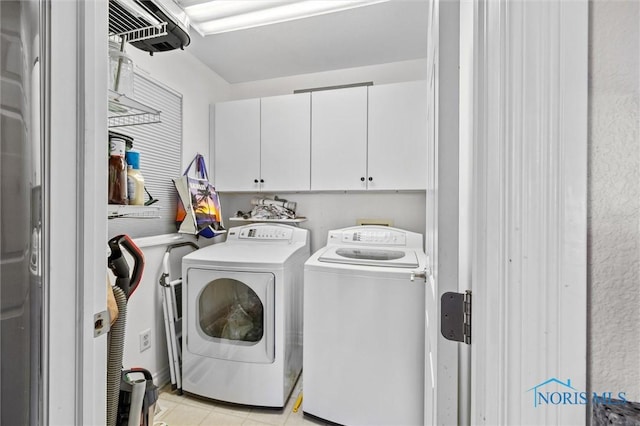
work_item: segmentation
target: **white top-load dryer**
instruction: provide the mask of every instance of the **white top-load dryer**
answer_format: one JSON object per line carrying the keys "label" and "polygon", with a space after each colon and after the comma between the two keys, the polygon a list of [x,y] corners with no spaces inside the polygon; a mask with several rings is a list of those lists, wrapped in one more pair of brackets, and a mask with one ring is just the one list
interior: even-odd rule
{"label": "white top-load dryer", "polygon": [[183,291],[183,334],[182,351],[183,373],[182,382],[184,391],[212,399],[241,404],[270,407],[284,407],[302,368],[302,294],[303,266],[310,253],[308,231],[286,225],[258,223],[229,229],[226,242],[203,248],[185,256],[182,261]]}
{"label": "white top-load dryer", "polygon": [[415,279],[415,273],[424,271],[427,263],[421,234],[384,226],[359,226],[329,231],[327,245],[311,256],[305,264],[304,287],[303,412],[336,423],[348,425],[422,425],[424,420],[425,340],[425,280]]}

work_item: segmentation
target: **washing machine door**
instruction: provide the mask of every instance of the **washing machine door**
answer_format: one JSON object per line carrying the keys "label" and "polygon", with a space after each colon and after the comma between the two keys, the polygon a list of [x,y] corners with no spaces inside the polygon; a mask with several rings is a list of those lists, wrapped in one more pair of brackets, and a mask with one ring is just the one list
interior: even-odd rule
{"label": "washing machine door", "polygon": [[274,341],[275,323],[274,301],[275,277],[271,272],[241,272],[204,269],[188,269],[187,274],[187,348],[189,352],[201,356],[245,362],[262,363],[270,363],[274,362],[275,345]]}

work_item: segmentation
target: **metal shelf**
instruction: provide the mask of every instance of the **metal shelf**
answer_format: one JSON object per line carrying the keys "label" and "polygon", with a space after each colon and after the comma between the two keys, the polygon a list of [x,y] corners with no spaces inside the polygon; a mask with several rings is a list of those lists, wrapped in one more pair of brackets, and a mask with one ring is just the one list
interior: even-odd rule
{"label": "metal shelf", "polygon": [[109,107],[108,128],[156,123],[160,122],[160,111],[152,108],[113,90],[109,90]]}
{"label": "metal shelf", "polygon": [[109,0],[109,37],[116,36],[128,43],[167,35],[167,23],[162,21],[152,12],[142,4],[131,0]]}
{"label": "metal shelf", "polygon": [[[141,2],[134,0],[109,0],[109,39],[120,43],[124,42],[128,43],[155,38],[167,35],[167,23],[162,20],[146,6]],[[156,123],[160,122],[160,112],[122,94],[109,90],[108,123],[109,128]]]}
{"label": "metal shelf", "polygon": [[159,210],[160,212],[160,206],[140,206],[126,205],[108,204],[108,219],[121,218],[128,218],[151,219],[160,217]]}

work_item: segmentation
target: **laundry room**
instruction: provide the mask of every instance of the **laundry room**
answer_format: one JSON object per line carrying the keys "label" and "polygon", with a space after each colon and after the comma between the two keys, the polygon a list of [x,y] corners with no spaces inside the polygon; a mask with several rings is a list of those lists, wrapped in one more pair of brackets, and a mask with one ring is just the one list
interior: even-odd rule
{"label": "laundry room", "polygon": [[[275,199],[288,201],[296,220],[269,218],[266,222],[285,224],[308,230],[308,256],[326,245],[328,231],[365,224],[385,226],[425,235],[426,223],[427,156],[426,152],[427,2],[373,2],[369,5],[277,24],[217,34],[205,38],[192,28],[190,44],[183,49],[150,53],[127,44],[124,52],[132,64],[135,100],[160,109],[159,123],[110,127],[110,134],[119,133],[133,139],[133,149],[140,152],[140,171],[145,179],[145,200],[159,200],[141,208],[143,218],[129,217],[137,208],[110,206],[114,211],[108,223],[110,237],[127,233],[144,254],[144,275],[134,295],[128,300],[123,365],[145,366],[158,384],[174,382],[163,301],[164,290],[158,283],[161,275],[181,276],[181,258],[193,250],[189,246],[167,249],[188,240],[202,247],[223,243],[230,236],[221,230],[213,239],[175,233],[176,194],[172,180],[181,177],[196,155],[202,155],[210,182],[216,189],[224,231],[250,223],[256,200]],[[285,144],[278,142],[274,153],[267,152],[265,113],[269,100],[302,98],[307,116],[289,118],[289,110],[276,110],[278,126],[293,128],[275,136],[286,140]],[[332,93],[357,93],[356,105],[348,97],[329,108],[341,111],[325,135],[312,133],[311,97]],[[233,403],[233,395],[187,383],[187,389],[203,396]],[[244,109],[234,118],[223,117],[219,111],[236,102],[257,105],[258,113]],[[240,136],[222,146],[225,125],[229,134],[255,130],[256,134],[242,134],[248,139],[255,138],[259,145],[248,145]],[[334,141],[327,152],[313,152],[313,141],[325,137]],[[380,143],[389,147],[376,152],[372,132],[378,131]],[[323,166],[331,176],[326,184],[317,172]],[[268,406],[266,400],[243,401],[249,405]],[[379,107],[366,106],[375,96],[381,99]],[[340,118],[351,111],[357,112],[353,118]],[[222,361],[211,370],[226,368]],[[141,339],[149,339],[149,347],[141,345]],[[203,2],[189,2],[195,9]],[[331,35],[321,29],[332,26]],[[422,142],[407,144],[405,138]],[[380,96],[373,91],[382,88]]]}

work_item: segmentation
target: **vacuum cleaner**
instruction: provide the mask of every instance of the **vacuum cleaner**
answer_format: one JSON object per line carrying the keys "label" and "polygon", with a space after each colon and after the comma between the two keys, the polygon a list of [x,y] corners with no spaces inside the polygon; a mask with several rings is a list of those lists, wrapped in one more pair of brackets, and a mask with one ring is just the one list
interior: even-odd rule
{"label": "vacuum cleaner", "polygon": [[[111,327],[109,334],[107,376],[107,426],[153,426],[153,409],[158,397],[158,388],[153,383],[151,372],[141,368],[135,368],[128,370],[122,370],[122,363],[126,323],[127,302],[138,286],[142,277],[144,266],[144,257],[141,251],[127,235],[119,235],[107,241],[111,252],[108,258],[108,266],[117,278],[115,284],[112,288],[118,311],[118,317]],[[133,257],[134,265],[131,274],[127,261],[123,253],[122,247]]]}

